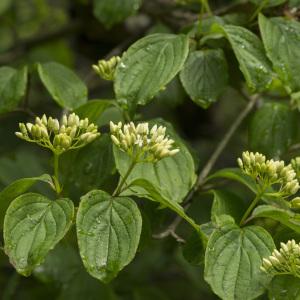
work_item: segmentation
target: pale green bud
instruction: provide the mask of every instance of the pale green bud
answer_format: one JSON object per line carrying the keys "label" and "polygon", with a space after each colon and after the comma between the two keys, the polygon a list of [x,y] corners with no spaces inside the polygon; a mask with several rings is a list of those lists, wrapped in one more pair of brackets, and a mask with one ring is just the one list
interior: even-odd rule
{"label": "pale green bud", "polygon": [[42,124],[45,126],[47,126],[48,125],[47,118],[45,114],[44,113],[41,119]]}
{"label": "pale green bud", "polygon": [[296,209],[300,209],[300,197],[297,197],[295,198],[290,201],[291,207]]}
{"label": "pale green bud", "polygon": [[65,134],[63,134],[60,141],[60,144],[62,148],[67,149],[71,146],[72,140],[72,138]]}
{"label": "pale green bud", "polygon": [[62,120],[62,125],[67,126],[68,124],[68,119],[66,115],[63,115]]}
{"label": "pale green bud", "polygon": [[26,123],[26,126],[29,133],[31,133],[31,131],[33,124],[31,123]]}
{"label": "pale green bud", "polygon": [[113,142],[116,146],[119,146],[120,145],[120,141],[118,140],[116,136],[112,135],[111,134],[111,138]]}
{"label": "pale green bud", "polygon": [[26,127],[24,123],[19,123],[19,127],[22,134],[26,136],[27,135],[28,135]]}

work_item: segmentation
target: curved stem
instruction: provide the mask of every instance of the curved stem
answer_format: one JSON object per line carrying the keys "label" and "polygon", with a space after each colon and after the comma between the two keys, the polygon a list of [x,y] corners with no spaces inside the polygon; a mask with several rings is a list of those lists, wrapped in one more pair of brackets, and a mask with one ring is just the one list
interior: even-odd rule
{"label": "curved stem", "polygon": [[246,211],[243,216],[240,222],[240,226],[244,225],[245,222],[250,214],[257,204],[261,198],[265,190],[266,189],[262,189],[261,191],[257,193],[256,197],[255,197]]}
{"label": "curved stem", "polygon": [[124,191],[124,189],[122,190],[122,188],[126,182],[126,181],[130,174],[136,164],[136,160],[132,160],[132,161],[126,173],[122,179],[113,193],[112,197],[113,196],[118,196],[121,192],[122,191]]}
{"label": "curved stem", "polygon": [[54,154],[54,175],[53,177],[55,189],[58,195],[60,194],[62,190],[60,185],[59,182],[59,154],[55,153]]}

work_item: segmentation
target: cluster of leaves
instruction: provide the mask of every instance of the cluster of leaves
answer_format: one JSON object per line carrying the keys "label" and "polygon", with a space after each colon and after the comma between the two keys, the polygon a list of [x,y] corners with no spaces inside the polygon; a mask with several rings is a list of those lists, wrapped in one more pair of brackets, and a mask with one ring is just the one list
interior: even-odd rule
{"label": "cluster of leaves", "polygon": [[[175,34],[167,28],[157,29],[134,42],[118,57],[113,56],[108,60],[102,59],[93,67],[99,77],[112,82],[112,99],[91,99],[89,87],[66,63],[36,61],[32,64],[21,62],[14,67],[0,66],[0,113],[3,118],[19,111],[29,114],[20,126],[19,137],[31,142],[38,142],[41,134],[32,134],[31,129],[37,127],[46,131],[45,135],[55,147],[48,147],[53,153],[53,173],[39,164],[36,176],[18,176],[17,180],[0,181],[4,187],[0,193],[0,227],[3,231],[4,250],[11,264],[20,275],[28,276],[32,274],[41,282],[54,282],[60,292],[52,291],[58,299],[82,299],[87,293],[97,298],[100,294],[105,299],[131,298],[132,294],[117,287],[102,285],[116,278],[121,270],[132,262],[138,251],[142,257],[152,236],[151,227],[162,214],[167,220],[167,229],[152,237],[159,238],[173,236],[177,242],[185,242],[182,253],[186,260],[197,265],[199,272],[192,278],[203,285],[202,275],[213,293],[222,299],[251,300],[267,293],[270,299],[296,299],[300,298],[299,279],[291,277],[295,272],[279,277],[261,267],[280,242],[284,242],[290,238],[299,239],[300,229],[299,199],[297,195],[299,187],[299,159],[294,151],[298,151],[300,95],[299,74],[300,23],[297,18],[299,3],[295,1],[237,1],[225,9],[237,8],[238,13],[225,13],[220,16],[214,14],[207,1],[172,1],[172,8],[199,14],[197,21],[193,20]],[[171,95],[174,87],[186,94],[193,108],[208,109],[232,88],[249,101],[207,163],[197,176],[197,161],[194,150],[181,139],[171,124],[161,119],[149,119],[150,131],[144,120],[143,108]],[[248,143],[241,146],[264,154],[245,152],[239,162],[240,168],[221,169],[212,174],[208,174],[230,138],[256,103],[256,110],[248,124]],[[95,17],[109,29],[148,5],[139,0],[93,0],[92,8],[84,1],[80,5],[92,11]],[[42,117],[31,124],[34,106],[32,102],[33,86],[38,87],[45,98],[46,91],[52,100],[42,112],[60,114],[62,108],[61,125],[57,119]],[[208,221],[199,220],[194,205],[213,194],[213,207],[207,209]],[[0,6],[0,13],[7,17],[2,21],[9,29],[13,1],[6,0]],[[9,160],[2,160],[0,167],[19,172],[16,162],[11,168]],[[181,219],[186,221],[183,238],[176,233]],[[55,143],[55,139],[59,133],[70,139],[69,147],[65,147],[65,139]],[[134,293],[134,299],[144,299],[148,291]],[[166,298],[153,290],[148,297]],[[13,282],[5,291],[8,300],[15,281]],[[105,133],[111,120],[122,123],[110,123],[111,135]],[[74,147],[82,135],[84,142],[80,147]],[[40,155],[33,155],[32,169]],[[43,22],[48,18],[49,10],[46,6]],[[94,123],[89,131],[84,122]],[[27,160],[26,154],[21,153],[20,161]],[[181,261],[192,275],[191,267]],[[169,216],[176,219],[168,226]],[[85,134],[93,135],[93,139],[87,140]],[[138,160],[137,154],[147,158]],[[224,181],[230,189],[223,188]],[[16,35],[23,35],[18,29]],[[29,131],[30,138],[24,138]],[[82,292],[77,290],[83,284]],[[103,134],[98,134],[98,126]]]}

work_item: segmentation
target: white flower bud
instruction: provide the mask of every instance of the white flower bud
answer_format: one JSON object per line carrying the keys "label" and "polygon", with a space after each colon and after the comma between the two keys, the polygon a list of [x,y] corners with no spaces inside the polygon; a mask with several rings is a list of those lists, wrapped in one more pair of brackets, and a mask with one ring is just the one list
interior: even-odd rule
{"label": "white flower bud", "polygon": [[118,140],[116,136],[112,135],[111,134],[111,138],[113,142],[116,146],[119,146],[120,145],[120,141]]}

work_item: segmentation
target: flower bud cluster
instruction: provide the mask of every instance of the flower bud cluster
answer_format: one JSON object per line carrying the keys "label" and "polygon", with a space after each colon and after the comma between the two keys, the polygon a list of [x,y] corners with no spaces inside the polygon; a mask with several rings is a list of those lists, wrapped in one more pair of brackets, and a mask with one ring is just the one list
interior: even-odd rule
{"label": "flower bud cluster", "polygon": [[285,165],[284,161],[278,161],[271,159],[267,160],[265,156],[259,153],[255,153],[246,151],[242,153],[242,158],[238,158],[238,164],[243,171],[248,175],[255,179],[259,184],[265,187],[276,185],[274,188],[280,189],[276,193],[276,195],[284,198],[296,194],[300,187],[299,183],[296,177],[296,173],[293,168],[291,164]]}
{"label": "flower bud cluster", "polygon": [[295,240],[290,240],[286,243],[281,243],[281,247],[278,252],[277,248],[273,251],[272,255],[267,258],[263,258],[261,270],[268,273],[272,275],[277,275],[282,273],[286,274],[290,274],[300,278],[300,244],[296,244]]}
{"label": "flower bud cluster", "polygon": [[20,132],[15,133],[18,137],[30,142],[33,142],[41,146],[48,148],[58,155],[68,150],[80,148],[96,139],[100,134],[98,131],[98,127],[94,124],[89,122],[87,118],[80,120],[78,116],[74,113],[73,113],[68,116],[64,115],[62,118],[61,122],[51,117],[47,118],[45,114],[40,118],[36,117],[34,124],[30,123],[19,123]]}
{"label": "flower bud cluster", "polygon": [[127,124],[122,125],[122,123],[115,124],[112,122],[110,122],[111,140],[112,138],[113,143],[123,151],[127,153],[134,158],[138,162],[156,162],[161,159],[167,157],[175,155],[179,152],[179,148],[173,148],[174,140],[170,139],[166,134],[166,127],[154,125],[150,130],[148,123],[141,123],[136,126],[131,122]]}
{"label": "flower bud cluster", "polygon": [[114,80],[115,72],[117,66],[121,59],[119,56],[114,56],[107,60],[99,60],[97,65],[94,65],[92,66],[95,72],[102,78],[106,80],[110,81]]}

